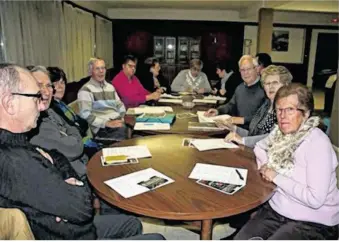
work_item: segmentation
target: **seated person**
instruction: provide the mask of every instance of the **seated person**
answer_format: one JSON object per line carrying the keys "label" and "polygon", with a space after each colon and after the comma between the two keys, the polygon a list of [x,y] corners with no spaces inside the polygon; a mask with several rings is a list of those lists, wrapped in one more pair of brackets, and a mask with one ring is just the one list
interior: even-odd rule
{"label": "seated person", "polygon": [[215,95],[226,97],[226,103],[231,100],[237,86],[242,83],[242,81],[239,72],[233,68],[232,68],[230,60],[225,62],[217,63],[216,68],[216,73],[221,79],[216,85],[212,92]]}
{"label": "seated person", "polygon": [[237,126],[232,123],[230,119],[223,120],[220,122],[218,122],[218,126],[224,127],[231,131],[225,138],[226,142],[234,141],[240,144],[253,148],[256,143],[260,140],[267,136],[268,133],[270,133],[277,121],[276,113],[275,113],[273,105],[275,96],[280,87],[285,86],[291,83],[293,77],[289,71],[285,67],[281,66],[270,65],[270,66],[264,69],[261,76],[261,81],[264,87],[267,98],[265,101],[253,117],[249,125],[249,129],[247,130]]}
{"label": "seated person", "polygon": [[41,89],[40,91],[43,99],[42,103],[44,106],[39,118],[37,127],[33,129],[29,132],[30,142],[31,144],[36,145],[48,150],[55,149],[67,157],[67,158],[80,177],[84,177],[86,174],[86,165],[88,158],[84,152],[84,146],[82,142],[82,137],[79,131],[76,127],[70,125],[53,110],[50,106],[53,94],[53,87],[51,83],[47,69],[42,66],[36,66],[31,70],[32,74],[40,85]]}
{"label": "seated person", "polygon": [[121,71],[113,78],[112,83],[119,95],[126,108],[126,109],[136,107],[148,101],[154,100],[158,100],[160,98],[161,90],[159,89],[151,93],[144,88],[137,77],[135,75],[137,60],[134,56],[130,55],[126,55],[124,59]]}
{"label": "seated person", "polygon": [[88,131],[89,127],[87,121],[83,119],[78,115],[66,104],[62,100],[64,96],[67,83],[67,78],[65,72],[61,69],[57,67],[49,67],[47,68],[52,83],[54,87],[54,93],[52,101],[50,107],[61,117],[70,125],[77,128],[83,138],[82,140],[84,145],[84,150],[87,156],[90,158],[100,149],[101,145],[92,140],[90,136],[88,135]]}
{"label": "seated person", "polygon": [[145,67],[141,69],[140,76],[139,74],[140,81],[145,89],[146,89],[150,92],[154,92],[158,89],[162,89],[161,92],[171,93],[170,86],[167,80],[162,76],[160,72],[161,68],[159,60],[155,58],[152,58],[145,63]]}
{"label": "seated person", "polygon": [[124,105],[121,101],[118,94],[113,86],[105,80],[106,69],[105,66],[105,61],[99,58],[91,58],[88,65],[89,74],[91,75],[91,79],[78,91],[78,103],[80,112],[79,116],[87,121],[92,131],[94,137],[98,139],[117,141],[125,140],[128,136],[128,131],[123,118],[125,114],[126,110]]}
{"label": "seated person", "polygon": [[34,240],[34,236],[29,225],[26,217],[24,213],[18,209],[10,209],[0,208],[0,240]]}
{"label": "seated person", "polygon": [[256,59],[249,55],[245,55],[240,58],[239,63],[239,68],[241,76],[244,82],[243,84],[238,85],[232,98],[227,104],[221,106],[217,109],[210,109],[204,114],[207,116],[215,116],[219,114],[227,114],[233,116],[237,116],[232,118],[235,123],[241,125],[243,128],[248,129],[249,124],[253,117],[253,116],[266,99],[265,94],[260,82],[260,77],[257,72],[256,68],[257,64]]}
{"label": "seated person", "polygon": [[264,68],[269,67],[267,66],[272,65],[272,60],[270,55],[266,53],[257,53],[255,57],[257,61],[258,64],[257,69],[258,73],[261,75]]}
{"label": "seated person", "polygon": [[65,156],[55,150],[45,150],[28,142],[26,133],[37,126],[37,122],[40,112],[45,109],[45,104],[42,100],[39,86],[34,77],[25,69],[12,64],[0,64],[0,71],[0,138],[1,142],[0,151],[0,167],[1,171],[0,182],[0,207],[7,208],[17,208],[25,213],[35,238],[39,240],[82,240],[105,239],[120,239],[124,238],[135,239],[163,239],[161,235],[140,235],[142,231],[142,225],[138,219],[132,216],[118,215],[94,216],[92,204],[92,194],[88,183],[81,181]]}
{"label": "seated person", "polygon": [[206,74],[201,71],[203,67],[203,63],[201,60],[197,59],[192,59],[190,62],[190,69],[187,69],[180,71],[173,81],[171,85],[172,92],[195,92],[201,94],[206,93],[210,93],[212,90]]}
{"label": "seated person", "polygon": [[329,138],[318,127],[319,117],[311,117],[314,106],[312,92],[304,85],[297,83],[293,83],[279,89],[275,97],[275,109],[277,114],[278,124],[267,137],[256,144],[254,151],[256,156],[258,168],[263,178],[269,182],[273,182],[277,186],[270,200],[262,207],[258,211],[239,232],[234,238],[238,240],[247,240],[254,237],[260,237],[264,240],[338,240],[339,209],[339,191],[337,187],[336,169],[338,161]]}

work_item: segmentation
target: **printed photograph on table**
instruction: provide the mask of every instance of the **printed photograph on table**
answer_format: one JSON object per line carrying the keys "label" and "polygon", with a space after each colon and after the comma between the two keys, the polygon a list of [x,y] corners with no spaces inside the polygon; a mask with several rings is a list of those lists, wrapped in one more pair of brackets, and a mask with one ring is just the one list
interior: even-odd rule
{"label": "printed photograph on table", "polygon": [[288,52],[289,46],[289,31],[275,30],[274,29],[272,36],[272,51],[284,52]]}
{"label": "printed photograph on table", "polygon": [[135,164],[139,163],[139,160],[136,158],[128,157],[127,159],[126,156],[122,156],[119,158],[118,159],[118,155],[116,159],[112,159],[108,160],[103,157],[101,157],[101,161],[103,166],[109,166],[120,165],[131,164]]}
{"label": "printed photograph on table", "polygon": [[242,185],[238,185],[221,182],[212,181],[202,180],[198,180],[197,183],[199,184],[213,189],[229,195],[232,195],[238,191],[243,187]]}
{"label": "printed photograph on table", "polygon": [[166,183],[168,180],[164,178],[156,176],[151,176],[149,180],[140,182],[137,184],[143,186],[151,190],[156,188]]}

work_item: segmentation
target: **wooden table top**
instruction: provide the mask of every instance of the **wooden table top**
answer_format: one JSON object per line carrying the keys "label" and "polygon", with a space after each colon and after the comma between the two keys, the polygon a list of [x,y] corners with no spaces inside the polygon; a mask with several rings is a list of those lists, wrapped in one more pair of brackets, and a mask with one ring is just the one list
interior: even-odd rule
{"label": "wooden table top", "polygon": [[[127,140],[116,144],[116,147],[138,145],[147,145],[152,155],[152,158],[139,159],[139,164],[103,167],[100,161],[101,151],[94,155],[87,165],[88,178],[91,183],[97,192],[97,194],[110,203],[118,207],[134,213],[152,217],[177,220],[199,220],[219,218],[233,215],[248,211],[258,206],[268,200],[272,193],[274,185],[263,180],[258,172],[255,161],[254,153],[249,149],[242,147],[235,149],[225,149],[200,152],[196,148],[182,147],[181,144],[183,138],[194,137],[186,135],[155,135]],[[196,184],[196,180],[190,179],[188,177],[197,162],[203,163],[236,167],[248,169],[247,185],[239,191],[233,195],[228,195],[200,185]],[[113,190],[103,183],[104,181],[151,167],[176,181],[173,183],[131,198],[125,199]]]}
{"label": "wooden table top", "polygon": [[[194,131],[188,130],[188,122],[198,122],[198,117],[187,118],[183,119],[179,119],[176,117],[175,121],[171,126],[171,130],[162,130],[136,131],[145,134],[190,134],[195,135],[212,136],[216,136],[225,137],[228,132],[227,130],[221,131]],[[185,113],[189,112],[195,114],[199,111],[206,111],[214,106],[210,105],[198,104],[192,109],[187,109],[183,108],[181,104],[171,104],[163,104],[163,106],[171,106],[175,114]],[[132,128],[134,127],[135,123],[135,115],[125,115],[125,123]]]}

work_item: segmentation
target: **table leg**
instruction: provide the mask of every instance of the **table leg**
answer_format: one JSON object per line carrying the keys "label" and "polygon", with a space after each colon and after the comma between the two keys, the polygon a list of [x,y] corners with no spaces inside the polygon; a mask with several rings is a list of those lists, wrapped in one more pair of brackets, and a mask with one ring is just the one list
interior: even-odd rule
{"label": "table leg", "polygon": [[212,238],[212,220],[202,220],[201,238],[201,240],[211,240]]}

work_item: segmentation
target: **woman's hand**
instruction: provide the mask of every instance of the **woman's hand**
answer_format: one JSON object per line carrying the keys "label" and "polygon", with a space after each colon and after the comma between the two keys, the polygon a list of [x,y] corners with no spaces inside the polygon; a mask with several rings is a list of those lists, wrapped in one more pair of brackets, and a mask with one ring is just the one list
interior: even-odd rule
{"label": "woman's hand", "polygon": [[266,181],[273,182],[274,179],[277,175],[278,174],[274,169],[268,168],[266,164],[264,165],[260,168],[260,172],[262,176]]}
{"label": "woman's hand", "polygon": [[225,138],[224,141],[227,142],[231,142],[233,141],[237,143],[242,145],[244,144],[241,136],[234,132],[230,132]]}
{"label": "woman's hand", "polygon": [[231,118],[223,119],[216,119],[214,120],[217,126],[217,127],[226,129],[232,132],[235,132],[236,130],[236,124],[235,126],[232,122],[232,118],[230,117]]}

